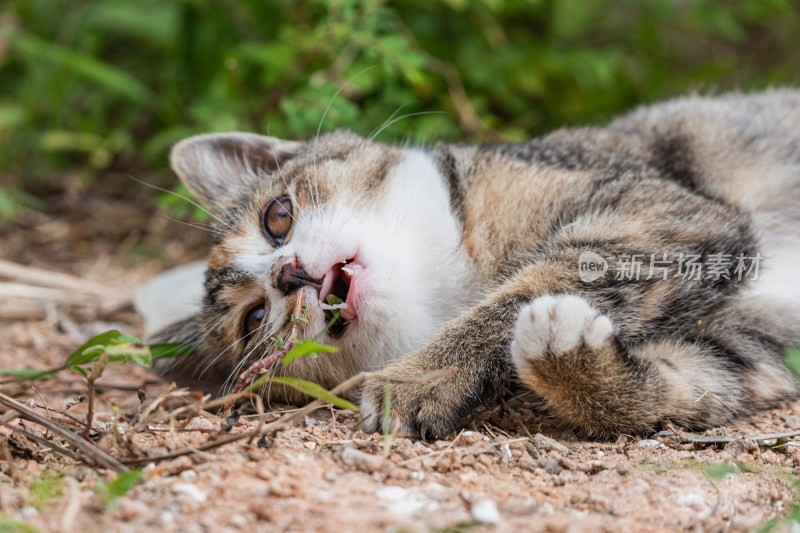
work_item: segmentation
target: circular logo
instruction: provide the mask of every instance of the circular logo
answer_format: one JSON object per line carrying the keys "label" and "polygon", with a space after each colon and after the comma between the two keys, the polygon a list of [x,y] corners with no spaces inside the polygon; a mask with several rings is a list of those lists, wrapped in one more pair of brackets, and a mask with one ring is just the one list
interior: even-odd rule
{"label": "circular logo", "polygon": [[578,264],[580,278],[583,282],[590,283],[604,276],[608,268],[608,265],[605,259],[596,253],[591,251],[585,251],[580,254]]}

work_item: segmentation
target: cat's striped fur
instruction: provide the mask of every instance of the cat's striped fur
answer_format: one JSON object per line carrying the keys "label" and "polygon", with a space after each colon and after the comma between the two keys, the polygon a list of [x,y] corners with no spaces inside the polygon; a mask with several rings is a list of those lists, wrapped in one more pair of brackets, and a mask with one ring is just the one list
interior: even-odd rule
{"label": "cat's striped fur", "polygon": [[[355,256],[364,266],[364,290],[357,317],[341,337],[323,336],[320,341],[340,346],[340,353],[300,360],[273,370],[332,386],[360,370],[383,368],[386,374],[414,376],[452,365],[457,371],[438,382],[392,385],[393,429],[440,437],[457,428],[478,404],[493,402],[502,391],[529,388],[562,418],[586,434],[598,436],[647,431],[664,418],[695,428],[714,426],[796,396],[799,385],[782,361],[785,348],[800,342],[800,91],[778,90],[746,96],[689,97],[641,109],[602,128],[563,129],[525,144],[492,146],[440,145],[428,148],[386,146],[340,131],[301,143],[243,134],[222,134],[190,138],[173,149],[173,168],[219,219],[220,232],[210,256],[203,305],[193,317],[166,328],[158,338],[196,342],[202,354],[160,366],[162,374],[196,387],[198,379],[212,390],[273,348],[268,337],[286,334],[297,294],[276,290],[280,264],[293,257],[315,278],[321,278],[337,263]],[[707,264],[713,254],[762,258],[757,279],[683,279],[675,261],[664,275],[624,280],[624,258],[640,253],[642,273],[648,271],[652,255],[674,257],[696,255]],[[267,203],[279,196],[291,196],[296,220],[284,245],[275,249],[263,236],[260,219]],[[608,261],[607,275],[591,282],[582,281],[577,262],[584,251],[592,251]],[[385,384],[378,380],[365,384],[360,394],[363,414],[381,413]],[[264,328],[242,341],[242,318],[253,305],[268,302]],[[324,324],[316,289],[304,287],[311,336]],[[300,401],[291,390],[272,386],[269,396]]]}

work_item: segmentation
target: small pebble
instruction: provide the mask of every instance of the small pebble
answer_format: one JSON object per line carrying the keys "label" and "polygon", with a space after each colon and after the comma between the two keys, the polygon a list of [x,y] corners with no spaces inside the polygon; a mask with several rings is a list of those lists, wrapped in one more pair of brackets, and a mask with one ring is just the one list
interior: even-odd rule
{"label": "small pebble", "polygon": [[499,522],[501,518],[497,506],[494,501],[487,499],[482,499],[472,504],[471,509],[471,513],[474,519],[480,522],[491,524],[495,524]]}
{"label": "small pebble", "polygon": [[140,501],[129,498],[122,498],[119,502],[119,507],[123,520],[131,520],[141,515],[148,514],[151,510],[147,505]]}
{"label": "small pebble", "polygon": [[194,485],[187,483],[175,483],[172,488],[175,492],[188,497],[199,503],[204,503],[207,499],[207,494]]}
{"label": "small pebble", "polygon": [[533,438],[533,442],[536,448],[543,449],[546,451],[550,451],[554,450],[564,455],[569,454],[569,450],[570,449],[553,439],[545,436],[540,433],[536,433]]}
{"label": "small pebble", "polygon": [[505,444],[501,446],[501,451],[504,456],[509,459],[513,458],[512,457],[512,454],[508,443]]}
{"label": "small pebble", "polygon": [[640,447],[662,447],[663,445],[662,443],[656,440],[652,439],[643,439],[636,444]]}
{"label": "small pebble", "polygon": [[352,466],[360,470],[373,471],[381,469],[383,465],[383,461],[382,456],[372,455],[350,447],[343,449],[341,456],[341,461],[348,466]]}
{"label": "small pebble", "polygon": [[544,472],[555,475],[560,473],[562,470],[562,468],[558,461],[551,457],[545,457],[540,463],[541,467],[546,471]]}

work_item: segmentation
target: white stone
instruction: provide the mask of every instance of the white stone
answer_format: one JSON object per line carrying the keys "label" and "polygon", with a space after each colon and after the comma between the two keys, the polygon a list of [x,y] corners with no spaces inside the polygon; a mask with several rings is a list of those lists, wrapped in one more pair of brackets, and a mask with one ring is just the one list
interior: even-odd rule
{"label": "white stone", "polygon": [[487,499],[482,499],[472,504],[471,509],[471,513],[474,519],[478,521],[490,524],[494,524],[499,522],[501,518],[497,506],[494,501]]}
{"label": "white stone", "polygon": [[662,447],[663,445],[662,443],[656,440],[652,439],[643,439],[637,443],[638,446],[643,447]]}
{"label": "white stone", "polygon": [[199,489],[196,485],[188,483],[175,483],[172,488],[175,492],[188,497],[199,503],[204,503],[207,499],[206,493]]}

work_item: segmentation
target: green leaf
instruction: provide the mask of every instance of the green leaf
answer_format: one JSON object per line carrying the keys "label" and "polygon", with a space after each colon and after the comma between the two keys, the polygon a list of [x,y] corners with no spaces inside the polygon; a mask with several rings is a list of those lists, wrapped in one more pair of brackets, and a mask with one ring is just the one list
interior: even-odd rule
{"label": "green leaf", "polygon": [[336,305],[344,303],[345,302],[335,295],[331,293],[326,296],[326,302],[330,305]]}
{"label": "green leaf", "polygon": [[794,372],[800,378],[800,347],[792,347],[787,350],[785,357],[785,362],[788,368]]}
{"label": "green leaf", "polygon": [[127,494],[140,480],[142,476],[142,471],[139,469],[135,469],[119,474],[117,478],[110,482],[107,486],[109,493],[115,497],[121,497]]}
{"label": "green leaf", "polygon": [[[341,311],[338,309],[331,310],[325,310],[324,312],[325,316],[328,321],[326,325],[325,330],[329,330],[332,326],[341,320]],[[336,305],[344,303],[341,299],[333,294],[329,294],[326,296],[326,300],[329,305]]]}
{"label": "green leaf", "polygon": [[292,314],[290,318],[292,323],[297,322],[303,322],[307,324],[310,322],[307,318],[301,316],[299,317],[293,314]]}
{"label": "green leaf", "polygon": [[113,341],[122,335],[118,330],[111,330],[93,337],[88,340],[71,354],[67,359],[65,363],[68,366],[83,364],[92,361],[92,355],[86,356],[85,357],[84,352],[89,349],[98,346],[103,347],[111,345]]}
{"label": "green leaf", "polygon": [[0,130],[7,129],[11,130],[20,125],[27,119],[27,114],[26,110],[22,105],[14,104],[0,104]]}
{"label": "green leaf", "polygon": [[66,365],[71,368],[98,361],[105,353],[108,353],[108,362],[125,362],[131,360],[145,367],[150,367],[152,363],[151,348],[132,335],[113,330],[99,335],[89,340],[67,358]]}
{"label": "green leaf", "polygon": [[111,482],[106,482],[102,479],[98,481],[94,491],[99,496],[109,505],[114,506],[117,499],[125,495],[141,480],[142,472],[140,469],[136,469],[121,473]]}
{"label": "green leaf", "polygon": [[789,442],[789,438],[777,438],[775,443],[771,443],[761,440],[757,441],[759,446],[768,447],[772,448],[784,446]]}
{"label": "green leaf", "polygon": [[74,367],[70,367],[69,366],[70,370],[75,371],[81,374],[82,374],[83,377],[88,379],[89,376],[87,372],[83,367],[77,366],[72,366]]}
{"label": "green leaf", "polygon": [[109,355],[108,362],[125,362],[131,360],[142,366],[149,368],[152,364],[152,358],[149,346],[139,343],[127,343],[115,344],[105,348]]}
{"label": "green leaf", "polygon": [[390,432],[391,420],[391,385],[388,379],[385,384],[384,399],[383,427],[384,431],[384,440],[387,439]]}
{"label": "green leaf", "polygon": [[0,375],[9,375],[21,378],[30,379],[51,379],[54,375],[44,371],[33,369],[21,369],[17,370],[0,370]]}
{"label": "green leaf", "polygon": [[374,413],[370,413],[370,414],[363,418],[357,421],[353,426],[352,431],[356,430],[368,420],[372,417]]}
{"label": "green leaf", "polygon": [[717,480],[729,474],[742,472],[741,470],[734,465],[724,463],[708,464],[703,470],[703,472],[710,480]]}
{"label": "green leaf", "polygon": [[268,339],[273,340],[276,346],[279,350],[282,350],[284,346],[284,340],[280,335],[277,335]]}
{"label": "green leaf", "polygon": [[181,357],[195,354],[194,349],[191,344],[185,343],[158,343],[149,345],[151,355],[153,360],[161,359]]}
{"label": "green leaf", "polygon": [[318,344],[311,340],[307,339],[296,343],[294,347],[281,359],[283,366],[287,365],[297,357],[316,357],[316,353],[330,353],[337,352],[339,349],[333,346]]}
{"label": "green leaf", "polygon": [[47,470],[40,478],[35,480],[29,487],[29,498],[33,506],[38,509],[46,507],[58,497],[62,494],[64,479],[62,475]]}
{"label": "green leaf", "polygon": [[84,55],[26,33],[18,31],[11,34],[11,44],[23,53],[35,61],[55,63],[63,68],[85,77],[104,87],[130,99],[141,105],[148,107],[159,99],[144,85],[135,78],[123,70],[119,69],[88,55]]}
{"label": "green leaf", "polygon": [[269,381],[290,386],[308,395],[325,402],[333,404],[336,408],[358,411],[357,407],[349,401],[334,395],[324,388],[317,384],[312,382],[295,378],[283,377],[273,377],[268,379]]}
{"label": "green leaf", "polygon": [[12,518],[0,512],[0,533],[39,533],[39,530],[36,529],[21,521]]}

